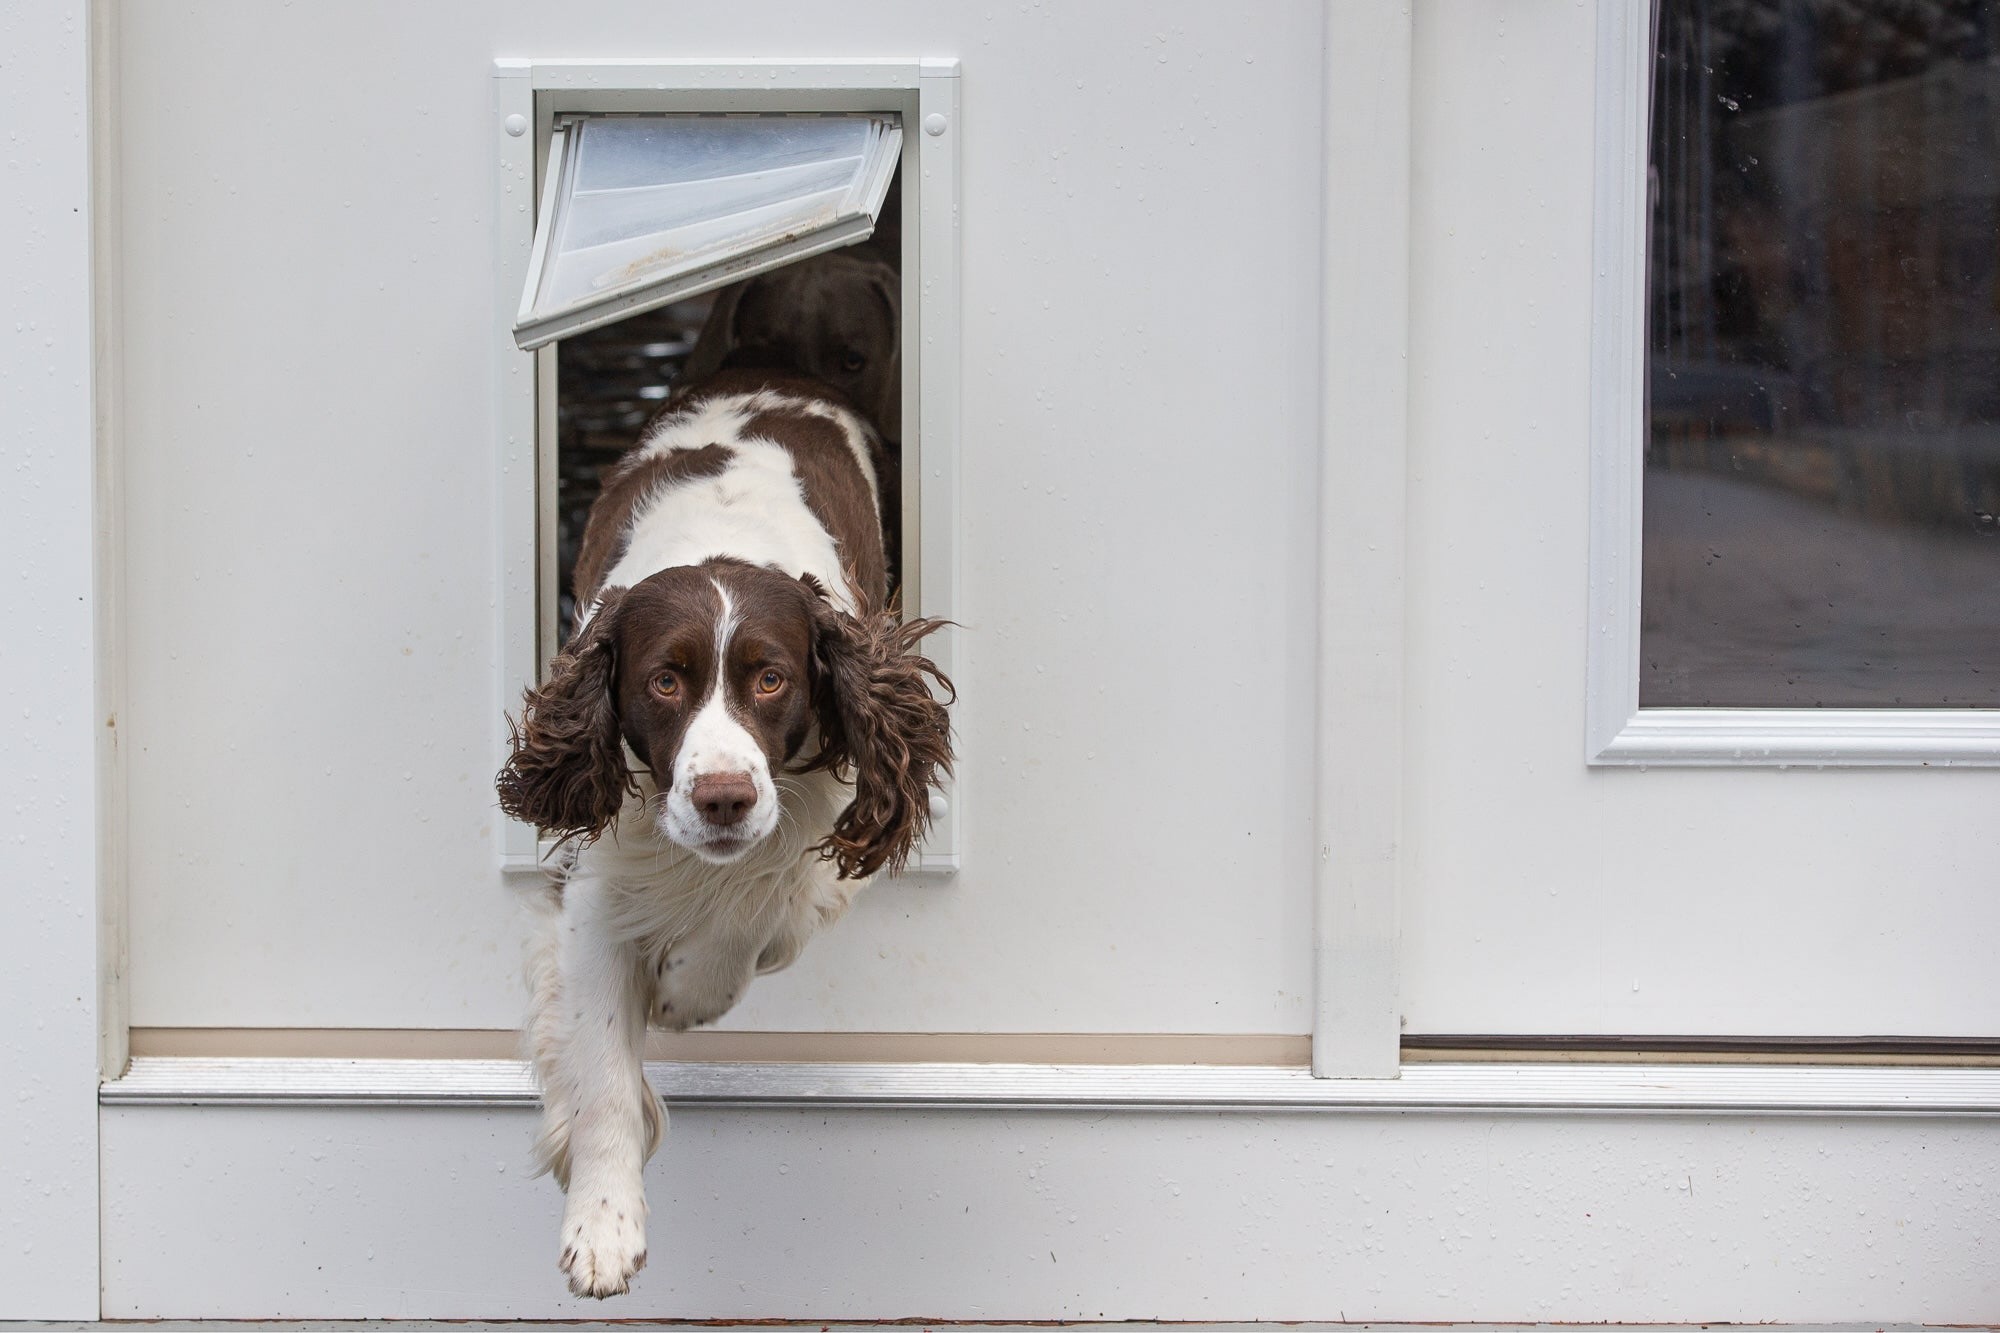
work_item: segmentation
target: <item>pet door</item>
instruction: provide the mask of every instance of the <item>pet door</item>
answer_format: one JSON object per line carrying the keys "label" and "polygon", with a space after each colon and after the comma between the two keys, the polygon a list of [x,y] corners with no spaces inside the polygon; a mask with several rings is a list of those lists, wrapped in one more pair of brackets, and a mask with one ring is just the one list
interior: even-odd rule
{"label": "pet door", "polygon": [[902,149],[899,119],[893,115],[561,115],[553,125],[530,266],[513,335],[525,350],[760,273],[797,259],[864,240],[872,233]]}

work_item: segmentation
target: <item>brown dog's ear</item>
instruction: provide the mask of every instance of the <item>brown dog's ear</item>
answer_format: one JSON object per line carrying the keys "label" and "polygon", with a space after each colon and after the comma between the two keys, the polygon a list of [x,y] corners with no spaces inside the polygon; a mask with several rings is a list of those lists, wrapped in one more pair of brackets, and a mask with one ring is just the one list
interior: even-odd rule
{"label": "brown dog's ear", "polygon": [[694,346],[675,379],[675,388],[696,384],[719,371],[729,353],[734,350],[737,341],[735,327],[737,309],[750,279],[723,288],[717,292]]}
{"label": "brown dog's ear", "polygon": [[594,838],[613,821],[635,787],[624,758],[615,699],[615,619],[625,589],[608,590],[585,628],[554,662],[548,682],[525,692],[521,724],[509,720],[513,753],[495,780],[501,808],[509,815],[559,836]]}
{"label": "brown dog's ear", "polygon": [[[852,772],[855,796],[819,849],[823,857],[835,862],[841,879],[866,877],[885,867],[899,871],[930,822],[929,791],[939,771],[950,772],[952,760],[946,704],[956,697],[951,683],[930,660],[911,651],[920,639],[950,622],[922,619],[900,623],[888,611],[857,619],[815,597],[814,704],[823,748],[807,768],[826,767],[843,780]],[[946,696],[942,701],[932,695],[926,679],[934,680]]]}

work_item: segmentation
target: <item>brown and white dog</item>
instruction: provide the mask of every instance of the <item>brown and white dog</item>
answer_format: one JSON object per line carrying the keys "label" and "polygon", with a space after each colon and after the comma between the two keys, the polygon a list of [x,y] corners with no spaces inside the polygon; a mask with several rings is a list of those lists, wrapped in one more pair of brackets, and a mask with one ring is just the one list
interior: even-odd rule
{"label": "brown and white dog", "polygon": [[506,812],[573,840],[531,959],[528,1038],[545,1106],[537,1157],[567,1189],[560,1264],[577,1295],[620,1294],[646,1259],[642,1167],[664,1135],[665,1113],[642,1075],[642,1045],[649,1023],[678,1030],[720,1018],[758,974],[787,966],[814,932],[841,916],[864,878],[901,865],[928,822],[930,783],[951,762],[945,709],[928,684],[950,685],[913,647],[937,622],[901,622],[887,605],[879,478],[888,457],[877,434],[832,389],[812,378],[729,370],[671,398],[605,486],[590,515],[576,573],[580,625],[543,686],[530,692],[498,790]]}

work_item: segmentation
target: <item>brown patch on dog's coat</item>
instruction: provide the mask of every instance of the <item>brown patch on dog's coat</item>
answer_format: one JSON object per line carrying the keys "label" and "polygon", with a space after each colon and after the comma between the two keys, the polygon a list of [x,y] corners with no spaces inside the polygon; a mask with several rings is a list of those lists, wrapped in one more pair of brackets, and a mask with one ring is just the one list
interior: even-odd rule
{"label": "brown patch on dog's coat", "polygon": [[[851,477],[857,466],[844,429],[838,422],[792,408],[760,412],[746,423],[743,434],[770,440],[788,449],[808,507],[835,540],[856,606],[865,613],[880,609],[887,595],[889,555],[882,534],[894,528],[886,514],[870,504],[864,488],[855,487]],[[889,462],[871,430],[865,434],[878,480]],[[881,488],[886,503],[886,486]]]}

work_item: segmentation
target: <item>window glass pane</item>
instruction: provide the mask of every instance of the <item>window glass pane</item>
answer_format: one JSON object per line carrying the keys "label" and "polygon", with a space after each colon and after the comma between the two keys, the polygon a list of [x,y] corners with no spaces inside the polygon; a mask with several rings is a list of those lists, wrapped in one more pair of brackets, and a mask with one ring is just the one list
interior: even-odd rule
{"label": "window glass pane", "polygon": [[1641,703],[1654,706],[2000,706],[2000,113],[2000,3],[1995,0],[1659,0],[1651,160],[1649,428],[1645,477]]}

